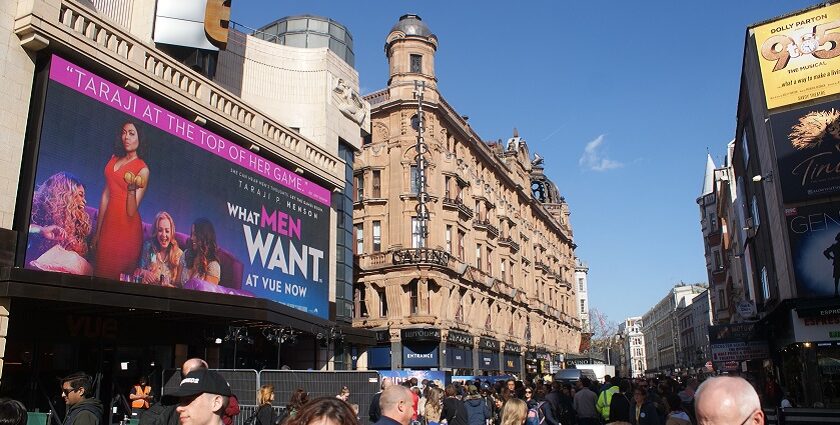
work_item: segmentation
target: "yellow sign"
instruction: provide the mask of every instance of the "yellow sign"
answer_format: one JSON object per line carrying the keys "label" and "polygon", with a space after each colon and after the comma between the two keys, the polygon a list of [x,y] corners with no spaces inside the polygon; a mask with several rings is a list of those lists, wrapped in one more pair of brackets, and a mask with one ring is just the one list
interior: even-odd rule
{"label": "yellow sign", "polygon": [[840,22],[840,3],[798,14],[754,28],[754,33],[768,110],[829,95],[840,93]]}

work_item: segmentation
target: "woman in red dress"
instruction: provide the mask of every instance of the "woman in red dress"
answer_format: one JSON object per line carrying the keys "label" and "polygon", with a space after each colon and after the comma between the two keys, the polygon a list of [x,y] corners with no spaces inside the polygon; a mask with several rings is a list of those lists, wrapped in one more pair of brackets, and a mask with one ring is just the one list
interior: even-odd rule
{"label": "woman in red dress", "polygon": [[146,189],[149,176],[149,169],[138,153],[141,141],[137,126],[133,123],[127,122],[122,127],[120,140],[115,144],[115,152],[105,167],[104,173],[106,184],[103,191],[98,214],[97,227],[93,242],[96,251],[94,270],[94,276],[118,279],[122,273],[128,274],[133,273],[137,266],[143,241],[142,234],[142,222],[138,209]]}

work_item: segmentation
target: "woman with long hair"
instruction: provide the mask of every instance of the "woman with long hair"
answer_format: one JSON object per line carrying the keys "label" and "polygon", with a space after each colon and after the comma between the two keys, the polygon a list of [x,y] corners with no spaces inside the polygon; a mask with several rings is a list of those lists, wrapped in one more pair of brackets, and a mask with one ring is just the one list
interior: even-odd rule
{"label": "woman with long hair", "polygon": [[212,224],[207,218],[199,218],[194,223],[192,227],[188,247],[183,256],[181,276],[181,282],[184,283],[192,279],[199,279],[215,285],[219,284],[221,273],[220,264],[218,260],[218,249],[216,239],[216,234]]}
{"label": "woman with long hair", "polygon": [[121,274],[133,273],[137,266],[143,242],[142,237],[142,221],[138,209],[147,188],[149,176],[149,169],[139,153],[142,143],[138,125],[132,122],[127,122],[122,125],[119,141],[115,143],[114,152],[104,169],[105,185],[100,202],[96,232],[92,244],[95,250],[94,275],[118,280]]}
{"label": "woman with long hair", "polygon": [[38,186],[34,194],[32,216],[29,233],[37,234],[69,251],[73,251],[82,256],[86,255],[88,251],[87,238],[91,231],[91,218],[85,209],[86,205],[85,188],[82,184],[74,175],[64,172],[59,172],[49,177],[45,182]]}
{"label": "woman with long hair", "polygon": [[306,403],[296,415],[288,420],[288,425],[360,425],[353,408],[346,402],[335,397],[320,397]]}
{"label": "woman with long hair", "polygon": [[442,402],[444,391],[437,387],[428,387],[424,412],[424,416],[428,425],[436,425],[441,421],[442,406]]}
{"label": "woman with long hair", "polygon": [[181,258],[183,254],[175,237],[176,233],[174,221],[169,213],[162,211],[156,215],[153,223],[154,237],[144,243],[139,268],[135,274],[141,274],[143,284],[158,284],[164,286],[174,287],[179,280]]}
{"label": "woman with long hair", "polygon": [[296,417],[301,410],[309,401],[308,393],[304,390],[298,387],[292,394],[290,398],[289,402],[286,407],[285,414],[285,418],[288,418],[290,420]]}
{"label": "woman with long hair", "polygon": [[501,425],[523,425],[526,419],[528,409],[526,404],[523,400],[516,398],[511,398],[506,401],[502,407],[501,414]]}
{"label": "woman with long hair", "polygon": [[257,425],[275,425],[277,417],[272,406],[275,397],[274,390],[274,386],[270,384],[261,385],[258,396],[258,401],[259,405],[256,414],[256,421]]}

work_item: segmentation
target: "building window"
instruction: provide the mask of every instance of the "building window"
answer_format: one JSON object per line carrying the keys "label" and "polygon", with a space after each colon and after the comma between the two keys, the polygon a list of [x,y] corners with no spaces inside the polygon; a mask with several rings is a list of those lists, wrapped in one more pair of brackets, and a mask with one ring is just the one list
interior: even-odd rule
{"label": "building window", "polygon": [[580,292],[584,292],[585,290],[585,279],[583,278],[578,278],[579,293]]}
{"label": "building window", "polygon": [[360,255],[364,253],[364,237],[363,224],[359,224],[355,225],[356,241],[355,250],[355,254]]}
{"label": "building window", "polygon": [[451,254],[452,252],[452,225],[446,225],[445,234],[445,248],[446,252]]}
{"label": "building window", "polygon": [[465,258],[465,235],[464,231],[458,230],[458,258],[462,260],[466,259]]}
{"label": "building window", "polygon": [[366,299],[366,288],[363,284],[356,288],[356,310],[358,313],[358,317],[368,317],[369,314],[367,310]]}
{"label": "building window", "polygon": [[444,179],[444,198],[447,199],[451,199],[451,176],[445,176]]}
{"label": "building window", "polygon": [[760,221],[758,203],[757,199],[754,194],[751,201],[751,210],[754,228],[757,229],[760,225]]}
{"label": "building window", "polygon": [[418,169],[416,165],[410,165],[410,193],[415,194],[419,193],[419,174]]}
{"label": "building window", "polygon": [[381,252],[381,221],[372,221],[373,231],[373,252]]}
{"label": "building window", "polygon": [[714,266],[715,270],[718,270],[723,269],[723,265],[721,259],[721,255],[720,251],[716,250],[714,252],[713,250],[714,262]]}
{"label": "building window", "polygon": [[372,170],[372,198],[381,198],[381,170]]}
{"label": "building window", "polygon": [[476,259],[476,266],[479,270],[483,270],[482,253],[482,246],[481,244],[477,244],[475,253]]}
{"label": "building window", "polygon": [[709,215],[709,219],[712,232],[717,230],[717,218],[715,213],[710,213]]}
{"label": "building window", "polygon": [[355,176],[355,197],[354,201],[364,201],[364,174],[359,174]]}
{"label": "building window", "polygon": [[410,282],[408,290],[410,299],[410,314],[418,314],[419,308],[419,295],[418,280],[415,279]]}
{"label": "building window", "polygon": [[769,280],[767,271],[766,267],[762,267],[760,278],[761,282],[763,299],[766,301],[771,297],[769,285]]}
{"label": "building window", "polygon": [[379,313],[380,317],[387,317],[388,313],[388,305],[386,293],[385,288],[377,289],[377,291],[379,298]]}
{"label": "building window", "polygon": [[420,220],[416,217],[412,217],[411,222],[412,235],[411,248],[422,248],[425,246],[423,238],[421,232],[421,225]]}
{"label": "building window", "polygon": [[492,267],[492,258],[493,250],[488,246],[487,250],[486,261],[486,269],[488,274],[492,276],[493,272]]}
{"label": "building window", "polygon": [[741,145],[742,150],[744,167],[748,168],[750,154],[748,144],[748,139],[747,134],[746,127],[748,123],[745,123],[745,127],[742,134]]}
{"label": "building window", "polygon": [[410,72],[415,73],[421,73],[422,71],[422,55],[412,54],[410,56]]}
{"label": "building window", "polygon": [[581,314],[585,314],[585,300],[580,300],[580,310]]}
{"label": "building window", "polygon": [[474,207],[475,213],[476,220],[483,221],[483,214],[482,209],[481,207],[482,203],[480,200],[476,200],[475,203],[475,209]]}
{"label": "building window", "polygon": [[718,300],[720,305],[719,306],[718,310],[725,309],[726,307],[726,301],[725,290],[722,289],[718,291]]}
{"label": "building window", "polygon": [[506,260],[503,259],[500,264],[500,270],[502,282],[505,283],[507,282],[506,273]]}

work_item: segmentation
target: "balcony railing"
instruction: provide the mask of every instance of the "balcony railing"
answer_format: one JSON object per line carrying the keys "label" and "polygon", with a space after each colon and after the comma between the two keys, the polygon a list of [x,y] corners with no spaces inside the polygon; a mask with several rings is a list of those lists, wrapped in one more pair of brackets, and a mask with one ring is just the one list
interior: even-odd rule
{"label": "balcony railing", "polygon": [[448,208],[457,209],[459,213],[463,218],[467,220],[471,219],[474,215],[473,210],[465,205],[461,199],[457,198],[443,198],[443,204],[444,208]]}
{"label": "balcony railing", "polygon": [[498,242],[500,246],[506,246],[510,248],[514,253],[519,251],[520,249],[520,245],[509,236],[507,236],[499,238]]}
{"label": "balcony railing", "polygon": [[550,271],[549,266],[541,261],[536,261],[535,263],[535,267],[536,269],[541,270],[546,273],[550,273]]}
{"label": "balcony railing", "polygon": [[491,238],[495,238],[499,236],[499,231],[497,227],[493,226],[488,220],[481,220],[477,219],[473,221],[473,228],[486,231]]}

